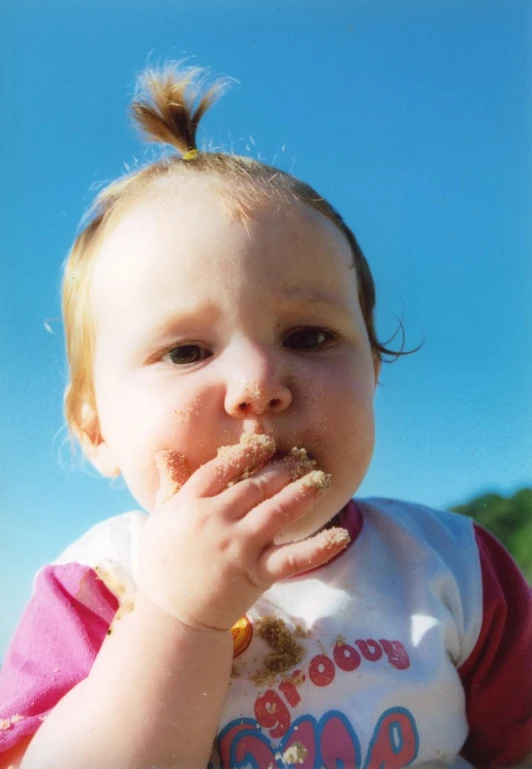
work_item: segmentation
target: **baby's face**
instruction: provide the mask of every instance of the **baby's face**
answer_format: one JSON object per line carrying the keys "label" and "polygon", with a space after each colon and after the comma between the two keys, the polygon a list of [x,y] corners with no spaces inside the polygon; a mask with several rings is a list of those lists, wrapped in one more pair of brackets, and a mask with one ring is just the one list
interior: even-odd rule
{"label": "baby's face", "polygon": [[91,286],[91,305],[95,320],[94,385],[102,444],[95,450],[106,456],[105,472],[121,472],[130,490],[146,510],[153,511],[159,481],[153,455],[166,448],[183,454],[191,472],[215,456],[219,447],[237,443],[243,434],[266,433],[273,437],[280,453],[301,446],[332,479],[332,487],[311,513],[288,532],[290,539],[306,536],[329,520],[353,495],[367,471],[374,444],[373,399],[378,367],[372,354],[357,295],[357,286],[349,244],[335,225],[305,205],[294,205],[287,212],[270,203],[246,221],[223,211],[215,191],[197,190],[192,195],[167,190],[165,196],[139,204],[125,216],[105,240],[96,259]]}

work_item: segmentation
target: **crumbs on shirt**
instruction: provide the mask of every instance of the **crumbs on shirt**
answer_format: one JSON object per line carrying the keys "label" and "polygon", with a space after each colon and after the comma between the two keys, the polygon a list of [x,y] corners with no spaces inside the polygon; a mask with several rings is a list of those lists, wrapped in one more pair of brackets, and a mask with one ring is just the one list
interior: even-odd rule
{"label": "crumbs on shirt", "polygon": [[[345,715],[335,709],[325,713],[319,721],[304,712],[306,700],[312,695],[308,685],[322,689],[331,685],[337,676],[352,675],[376,664],[388,666],[397,671],[409,670],[411,663],[407,649],[400,641],[383,638],[351,638],[339,633],[324,645],[316,638],[321,650],[298,669],[288,670],[303,659],[308,650],[300,651],[297,636],[309,636],[300,628],[291,632],[283,621],[269,615],[256,623],[257,634],[275,650],[263,658],[261,670],[249,676],[254,683],[267,688],[256,693],[253,718],[242,719],[238,718],[226,725],[219,737],[218,751],[221,756],[237,755],[240,749],[258,761],[259,753],[263,765],[272,769],[299,764],[319,766],[319,755],[341,756],[345,766],[353,766],[359,740]],[[393,707],[381,714],[375,726],[365,766],[381,765],[383,755],[393,755],[396,768],[409,766],[417,755],[419,740],[415,718],[404,707]]]}
{"label": "crumbs on shirt", "polygon": [[307,750],[301,742],[293,742],[290,747],[283,752],[283,754],[276,754],[275,758],[282,761],[284,765],[292,766],[292,765],[305,763],[304,762],[307,755]]}
{"label": "crumbs on shirt", "polygon": [[[113,623],[119,620],[134,609],[134,603],[131,599],[127,597],[127,593],[126,588],[112,572],[104,569],[100,566],[96,566],[95,571],[98,577],[115,596],[118,599],[119,607],[113,619]],[[112,631],[112,624],[107,632],[108,636]]]}
{"label": "crumbs on shirt", "polygon": [[306,637],[310,635],[298,624],[293,632],[287,627],[284,620],[269,614],[255,622],[255,629],[259,637],[263,639],[273,651],[264,656],[261,668],[250,675],[250,679],[258,686],[274,680],[276,675],[282,673],[299,664],[305,656],[305,650],[297,639]]}
{"label": "crumbs on shirt", "polygon": [[10,728],[14,724],[19,722],[25,719],[25,715],[16,714],[6,719],[0,719],[0,731],[4,731]]}

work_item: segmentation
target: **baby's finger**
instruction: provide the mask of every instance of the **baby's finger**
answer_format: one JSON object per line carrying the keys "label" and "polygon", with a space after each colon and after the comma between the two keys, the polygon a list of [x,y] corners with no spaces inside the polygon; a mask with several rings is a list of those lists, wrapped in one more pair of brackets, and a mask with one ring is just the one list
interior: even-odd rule
{"label": "baby's finger", "polygon": [[199,468],[194,474],[191,485],[194,492],[200,496],[214,496],[224,490],[231,482],[239,479],[244,475],[258,469],[267,463],[275,451],[275,441],[270,437],[263,434],[243,435],[238,445],[219,447],[217,457]]}
{"label": "baby's finger", "polygon": [[287,485],[274,496],[260,504],[248,513],[243,523],[246,530],[254,540],[265,545],[271,542],[288,527],[304,515],[309,513],[316,504],[319,498],[331,487],[331,476],[319,470],[313,470],[301,478]]}
{"label": "baby's finger", "polygon": [[333,527],[322,531],[310,538],[299,542],[271,547],[263,553],[259,565],[261,579],[269,583],[288,578],[323,565],[344,549],[350,543],[350,536],[344,528]]}
{"label": "baby's finger", "polygon": [[191,475],[191,471],[188,467],[184,456],[172,450],[165,450],[157,452],[154,459],[159,472],[160,484],[156,499],[157,506],[161,505],[178,492]]}
{"label": "baby's finger", "polygon": [[[290,453],[279,459],[274,460],[248,478],[231,485],[224,493],[224,499],[227,503],[227,508],[232,519],[236,520],[248,515],[252,509],[274,496],[290,483],[302,478],[311,472],[316,466],[316,462],[308,457],[305,451],[300,449],[293,449]],[[271,538],[264,541],[269,542]]]}

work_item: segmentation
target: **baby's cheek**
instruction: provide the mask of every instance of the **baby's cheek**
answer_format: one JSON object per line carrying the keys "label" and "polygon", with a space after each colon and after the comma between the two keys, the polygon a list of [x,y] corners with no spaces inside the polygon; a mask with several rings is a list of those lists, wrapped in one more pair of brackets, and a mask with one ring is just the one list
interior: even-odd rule
{"label": "baby's cheek", "polygon": [[[132,465],[124,475],[126,483],[135,497],[148,512],[153,512],[158,498],[163,494],[175,493],[178,489],[175,483],[172,485],[168,478],[174,475],[180,487],[204,463],[216,455],[216,447],[209,447],[203,436],[204,431],[183,414],[172,415],[168,418],[163,414],[144,428],[138,455]],[[155,457],[159,455],[159,470]],[[161,454],[165,460],[161,466]],[[178,461],[179,467],[174,463]]]}

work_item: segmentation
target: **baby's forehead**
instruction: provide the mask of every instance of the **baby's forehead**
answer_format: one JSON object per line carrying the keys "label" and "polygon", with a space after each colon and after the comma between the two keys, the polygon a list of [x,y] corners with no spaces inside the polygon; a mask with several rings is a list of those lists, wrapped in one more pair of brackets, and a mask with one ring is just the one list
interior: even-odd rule
{"label": "baby's forehead", "polygon": [[245,209],[225,207],[215,188],[194,188],[194,194],[182,188],[175,190],[167,186],[141,201],[127,213],[103,243],[93,277],[93,298],[98,305],[98,295],[107,302],[127,288],[137,296],[150,295],[155,300],[171,284],[207,295],[207,288],[212,295],[223,290],[240,297],[252,285],[275,297],[277,301],[327,306],[325,297],[351,295],[356,284],[352,253],[349,243],[336,224],[310,206],[299,202],[287,207],[269,200]]}
{"label": "baby's forehead", "polygon": [[318,222],[325,226],[327,221],[332,226],[330,231],[344,239],[345,235],[335,222],[318,207],[298,196],[294,190],[285,183],[278,183],[274,176],[268,182],[261,178],[241,176],[230,179],[209,173],[170,177],[159,177],[152,181],[139,198],[132,202],[134,206],[152,203],[170,208],[182,206],[210,207],[214,204],[226,215],[229,222],[240,220],[249,224],[267,218],[272,222],[283,220],[294,221],[306,219],[310,228]]}
{"label": "baby's forehead", "polygon": [[[156,185],[130,207],[104,237],[94,270],[91,295],[97,305],[99,295],[107,302],[127,285],[141,297],[153,283],[152,272],[158,272],[162,282],[174,280],[199,288],[213,272],[219,275],[220,286],[233,283],[236,292],[247,281],[258,283],[271,295],[291,295],[294,304],[299,300],[309,303],[308,295],[334,292],[351,294],[357,282],[351,246],[337,224],[304,202],[292,199],[289,204],[271,196],[257,196],[251,200],[239,191],[220,189],[216,183],[207,184],[202,177],[187,184],[163,182]],[[212,291],[219,289],[209,280]]]}
{"label": "baby's forehead", "polygon": [[250,238],[264,237],[265,229],[273,237],[281,232],[296,241],[308,236],[312,241],[317,237],[323,241],[328,241],[331,251],[340,251],[348,254],[348,262],[352,265],[353,259],[352,249],[344,233],[336,223],[314,207],[282,189],[253,184],[250,180],[246,185],[233,185],[214,177],[210,179],[204,175],[184,179],[159,178],[125,204],[109,222],[100,245],[105,250],[105,241],[113,240],[117,229],[121,236],[129,230],[133,239],[141,230],[157,220],[175,218],[177,235],[178,226],[188,225],[190,219],[197,228],[205,229],[214,215],[220,223],[230,227],[237,223],[241,224]]}
{"label": "baby's forehead", "polygon": [[205,209],[205,216],[214,207],[224,214],[229,224],[238,221],[245,223],[251,232],[251,225],[267,217],[272,221],[281,219],[292,220],[299,218],[312,209],[289,190],[275,185],[268,185],[254,179],[239,178],[231,180],[204,173],[185,177],[159,177],[152,183],[139,200],[133,202],[134,207],[152,204],[176,211],[179,207]]}

